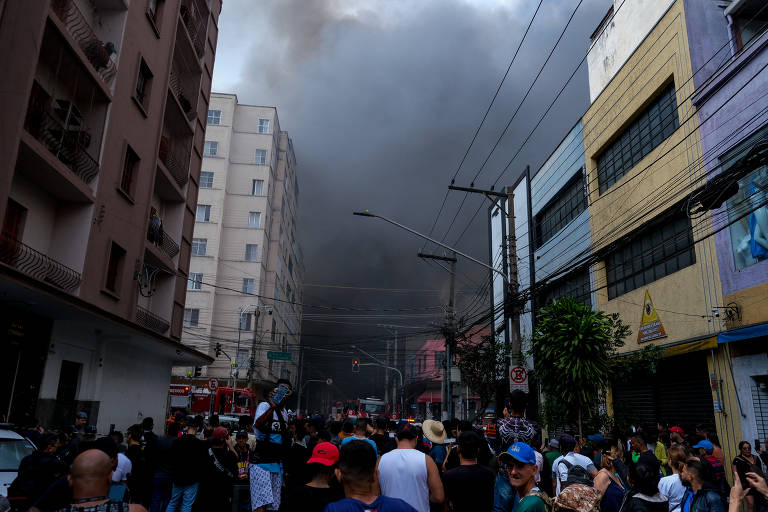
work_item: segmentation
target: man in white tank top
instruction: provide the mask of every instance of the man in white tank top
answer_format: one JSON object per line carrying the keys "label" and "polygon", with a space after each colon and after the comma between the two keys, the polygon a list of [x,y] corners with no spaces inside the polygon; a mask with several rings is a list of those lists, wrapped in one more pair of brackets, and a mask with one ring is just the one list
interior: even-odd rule
{"label": "man in white tank top", "polygon": [[412,506],[419,512],[429,512],[429,502],[442,503],[444,500],[444,491],[438,469],[432,458],[415,449],[417,444],[417,430],[410,424],[406,423],[398,429],[396,437],[397,448],[382,456],[379,461],[379,484],[383,495],[396,498],[400,498]]}

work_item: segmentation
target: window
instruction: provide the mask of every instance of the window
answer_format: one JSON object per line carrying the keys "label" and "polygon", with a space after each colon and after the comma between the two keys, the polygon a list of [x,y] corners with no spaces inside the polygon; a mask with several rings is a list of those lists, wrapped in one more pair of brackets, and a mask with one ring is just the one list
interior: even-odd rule
{"label": "window", "polygon": [[258,248],[259,248],[257,244],[246,244],[245,255],[245,261],[258,261]]}
{"label": "window", "polygon": [[242,287],[242,293],[248,295],[253,295],[255,292],[255,279],[251,278],[243,278]]}
{"label": "window", "polygon": [[591,306],[591,295],[590,276],[588,267],[573,271],[566,276],[548,285],[537,294],[536,299],[536,309],[550,304],[554,301],[565,297],[569,297]]}
{"label": "window", "polygon": [[260,217],[261,213],[259,212],[249,212],[248,225],[249,228],[260,228]]}
{"label": "window", "polygon": [[238,367],[247,367],[249,363],[249,349],[239,349],[237,352],[236,361]]}
{"label": "window", "polygon": [[192,254],[198,256],[205,256],[207,247],[207,238],[193,238],[191,248]]}
{"label": "window", "polygon": [[221,125],[221,110],[208,110],[207,121],[207,125]]}
{"label": "window", "polygon": [[214,177],[214,173],[212,172],[202,171],[200,177],[200,188],[205,188],[209,189],[213,187]]}
{"label": "window", "polygon": [[624,131],[620,133],[615,141],[596,158],[600,194],[606,191],[676,130],[679,125],[676,96],[674,83],[670,83],[637,117]]}
{"label": "window", "polygon": [[151,88],[151,84],[153,76],[148,66],[143,58],[141,58],[136,84],[135,95],[136,100],[146,109],[148,105],[149,95]]}
{"label": "window", "polygon": [[263,149],[257,149],[255,152],[255,158],[254,163],[258,165],[264,165],[266,164],[267,156],[267,151]]}
{"label": "window", "polygon": [[119,293],[120,283],[120,279],[122,272],[126,251],[116,243],[112,242],[110,249],[109,257],[105,281],[105,289],[115,294]]}
{"label": "window", "polygon": [[202,288],[203,273],[190,273],[188,279],[187,290],[201,290]]}
{"label": "window", "polygon": [[[630,240],[606,256],[606,265],[608,297],[612,299],[694,264],[696,259],[690,218],[684,213],[677,213],[673,216],[662,214],[658,220],[642,228],[636,233],[632,235]],[[679,206],[675,209],[680,210]]]}
{"label": "window", "polygon": [[587,202],[584,187],[583,172],[580,170],[556,195],[535,217],[535,245],[538,249],[587,208]]}
{"label": "window", "polygon": [[130,196],[132,196],[135,177],[138,170],[139,161],[139,157],[129,145],[127,145],[123,165],[120,187],[121,190]]}
{"label": "window", "polygon": [[210,222],[210,217],[211,205],[207,205],[199,204],[196,211],[196,221],[205,222]]}
{"label": "window", "polygon": [[203,156],[212,157],[217,156],[218,146],[218,141],[204,141],[204,147]]}
{"label": "window", "polygon": [[253,180],[252,181],[252,195],[257,196],[263,196],[264,180],[256,179],[255,179]]}
{"label": "window", "polygon": [[266,134],[270,133],[270,120],[268,119],[259,119],[258,132],[262,134]]}
{"label": "window", "polygon": [[239,330],[247,331],[251,330],[252,313],[244,313],[240,315],[239,326]]}
{"label": "window", "polygon": [[184,313],[183,325],[186,327],[197,327],[199,322],[199,309],[185,308]]}
{"label": "window", "polygon": [[734,22],[733,24],[734,36],[739,52],[750,42],[762,33],[768,26],[768,9],[765,9],[765,0],[746,0],[742,2],[734,2],[731,4],[737,6],[736,12],[727,12],[731,9],[726,9],[726,14],[732,14]]}

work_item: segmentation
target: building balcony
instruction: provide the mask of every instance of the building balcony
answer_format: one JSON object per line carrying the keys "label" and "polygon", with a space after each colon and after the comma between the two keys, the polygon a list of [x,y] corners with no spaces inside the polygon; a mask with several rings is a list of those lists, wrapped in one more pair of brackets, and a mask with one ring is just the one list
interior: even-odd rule
{"label": "building balcony", "polygon": [[169,75],[169,87],[178,106],[182,111],[187,121],[191,123],[195,119],[197,114],[193,102],[197,99],[190,87],[184,87],[185,83],[182,75],[174,68],[172,68]]}
{"label": "building balcony", "polygon": [[163,135],[160,140],[159,159],[163,165],[169,172],[180,188],[184,187],[188,181],[189,175],[188,164],[189,166],[189,150],[182,141],[172,139],[167,136]]}
{"label": "building balcony", "polygon": [[117,52],[114,42],[103,41],[97,36],[87,18],[80,10],[73,0],[53,0],[51,8],[83,52],[89,62],[107,86],[111,87],[117,72],[116,66],[111,56]]}
{"label": "building balcony", "polygon": [[150,218],[147,236],[147,240],[160,248],[171,260],[178,254],[180,249],[178,244],[164,231],[162,219],[157,216],[151,216]]}
{"label": "building balcony", "polygon": [[166,320],[146,309],[140,306],[137,306],[136,315],[136,323],[141,326],[160,334],[164,334],[170,329],[170,323]]}
{"label": "building balcony", "polygon": [[184,0],[180,8],[180,17],[186,29],[195,52],[199,59],[203,57],[205,48],[204,47],[209,12],[204,0]]}
{"label": "building balcony", "polygon": [[37,140],[54,156],[87,185],[99,174],[99,164],[88,151],[92,143],[92,137],[90,132],[84,124],[82,115],[74,104],[65,100],[55,100],[52,109],[31,101],[29,106],[25,123],[25,128],[28,133]]}
{"label": "building balcony", "polygon": [[29,276],[52,285],[71,294],[77,289],[81,281],[81,274],[6,234],[0,234],[0,262],[12,267]]}

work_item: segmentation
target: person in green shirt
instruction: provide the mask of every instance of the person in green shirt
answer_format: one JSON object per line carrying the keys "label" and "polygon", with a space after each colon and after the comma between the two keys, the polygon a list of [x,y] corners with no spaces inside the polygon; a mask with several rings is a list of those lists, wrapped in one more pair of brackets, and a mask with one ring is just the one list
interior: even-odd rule
{"label": "person in green shirt", "polygon": [[538,471],[535,452],[530,446],[522,442],[518,442],[511,445],[507,451],[499,455],[499,461],[506,465],[510,483],[517,493],[519,501],[515,507],[515,512],[549,512],[551,508],[549,498],[536,487],[535,477]]}

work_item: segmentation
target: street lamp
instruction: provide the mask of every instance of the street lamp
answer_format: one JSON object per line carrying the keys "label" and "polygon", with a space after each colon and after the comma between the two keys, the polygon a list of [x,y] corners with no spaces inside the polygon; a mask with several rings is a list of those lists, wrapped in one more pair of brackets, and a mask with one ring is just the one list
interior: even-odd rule
{"label": "street lamp", "polygon": [[353,212],[353,215],[378,218],[409,232],[417,236],[455,253],[500,275],[505,283],[509,284],[507,277],[504,272],[475,258],[468,255],[456,249],[434,239],[415,230],[386,217],[371,213],[367,209],[363,212]]}

